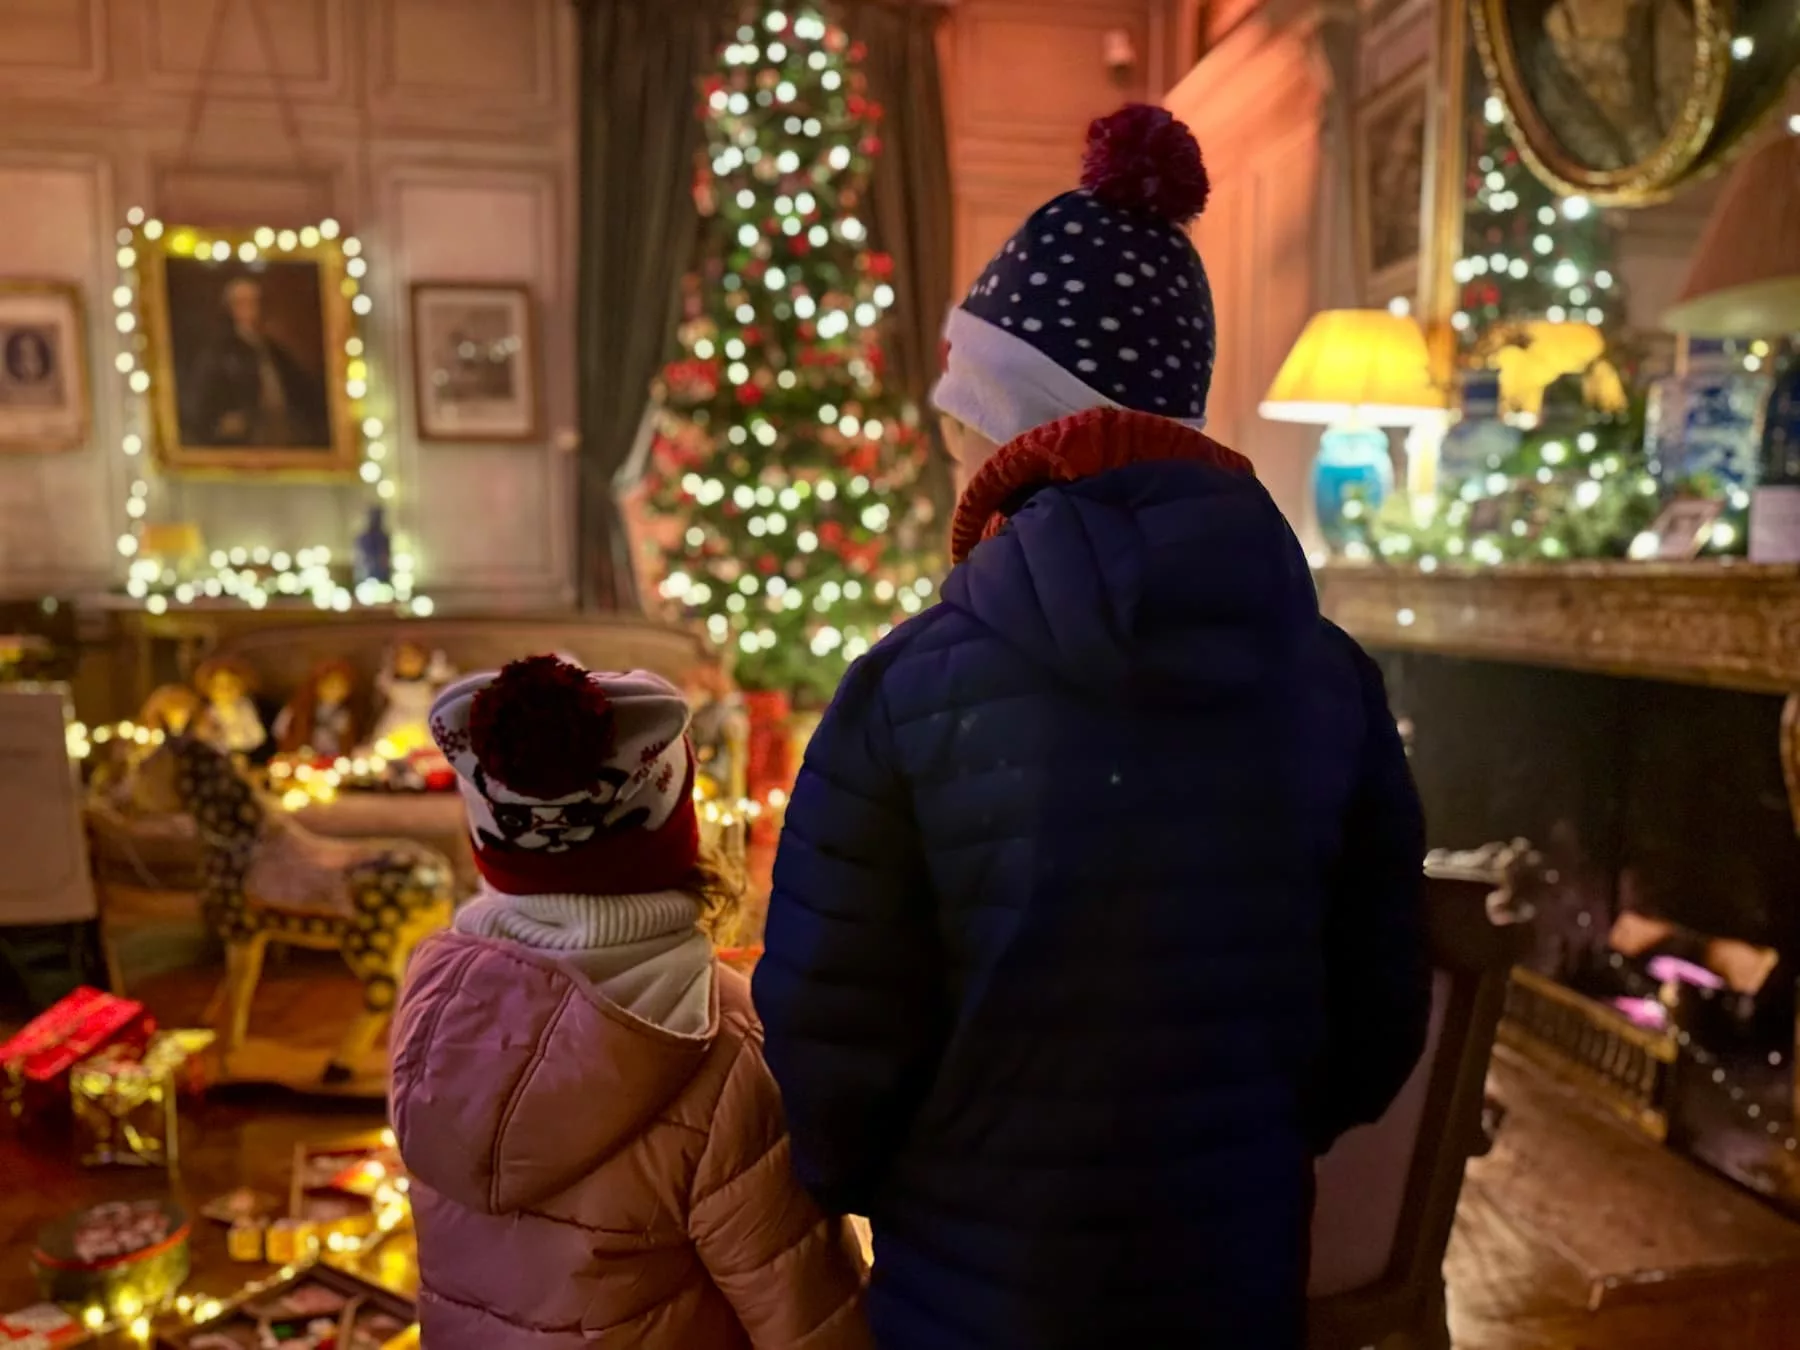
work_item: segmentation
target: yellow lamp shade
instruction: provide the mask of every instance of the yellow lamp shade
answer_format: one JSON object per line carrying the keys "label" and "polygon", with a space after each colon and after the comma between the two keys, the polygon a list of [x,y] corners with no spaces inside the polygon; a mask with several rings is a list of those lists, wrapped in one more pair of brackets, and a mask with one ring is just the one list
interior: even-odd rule
{"label": "yellow lamp shade", "polygon": [[141,550],[145,556],[173,560],[198,557],[204,552],[199,526],[191,523],[147,524],[142,531]]}
{"label": "yellow lamp shade", "polygon": [[1258,409],[1266,419],[1320,425],[1358,423],[1375,427],[1415,426],[1440,419],[1446,410],[1446,395],[1431,380],[1428,348],[1416,320],[1384,310],[1330,310],[1312,316],[1290,352]]}

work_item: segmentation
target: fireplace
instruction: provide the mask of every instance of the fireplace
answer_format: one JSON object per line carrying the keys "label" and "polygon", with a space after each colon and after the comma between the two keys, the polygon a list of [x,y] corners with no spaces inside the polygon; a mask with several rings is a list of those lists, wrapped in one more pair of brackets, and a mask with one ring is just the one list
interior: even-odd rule
{"label": "fireplace", "polygon": [[1503,1039],[1586,1086],[1622,1118],[1800,1215],[1800,1141],[1795,1118],[1796,966],[1800,964],[1800,847],[1782,761],[1784,701],[1780,695],[1376,646],[1397,716],[1405,721],[1433,848],[1462,848],[1484,840],[1528,838],[1544,857],[1533,952],[1513,981]]}

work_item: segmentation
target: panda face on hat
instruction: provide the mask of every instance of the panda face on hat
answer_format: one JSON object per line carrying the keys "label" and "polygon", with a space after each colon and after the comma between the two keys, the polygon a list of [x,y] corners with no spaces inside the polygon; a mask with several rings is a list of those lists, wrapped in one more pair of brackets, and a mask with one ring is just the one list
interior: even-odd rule
{"label": "panda face on hat", "polygon": [[621,802],[621,796],[632,780],[622,771],[603,765],[594,789],[546,802],[515,795],[488,776],[477,763],[472,777],[465,780],[476,792],[464,794],[473,832],[489,847],[503,847],[559,853],[586,843],[600,835],[649,827],[652,807]]}

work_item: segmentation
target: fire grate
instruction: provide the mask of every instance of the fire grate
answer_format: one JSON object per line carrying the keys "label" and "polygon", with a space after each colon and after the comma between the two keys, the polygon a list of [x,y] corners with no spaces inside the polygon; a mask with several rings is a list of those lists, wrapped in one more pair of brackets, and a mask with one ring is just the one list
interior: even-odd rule
{"label": "fire grate", "polygon": [[1524,968],[1515,968],[1509,986],[1504,1017],[1499,1030],[1500,1041],[1542,1067],[1580,1082],[1608,1109],[1659,1143],[1668,1140],[1673,1074],[1679,1057],[1675,1032],[1643,1029],[1607,1006]]}

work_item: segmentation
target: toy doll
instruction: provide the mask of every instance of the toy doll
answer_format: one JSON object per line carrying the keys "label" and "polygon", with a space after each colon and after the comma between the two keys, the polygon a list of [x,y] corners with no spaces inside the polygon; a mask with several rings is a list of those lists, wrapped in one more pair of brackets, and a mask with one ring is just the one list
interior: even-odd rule
{"label": "toy doll", "polygon": [[194,687],[206,705],[195,725],[196,733],[219,748],[235,755],[250,757],[262,750],[269,741],[268,732],[254,698],[255,679],[250,669],[241,662],[229,657],[218,657],[204,662],[195,673]]}
{"label": "toy doll", "polygon": [[385,703],[373,729],[372,740],[389,758],[400,758],[431,743],[427,727],[430,709],[438,691],[456,675],[441,651],[429,653],[416,642],[402,640],[393,645],[375,684]]}
{"label": "toy doll", "polygon": [[306,750],[322,758],[333,759],[349,755],[358,745],[356,720],[351,705],[354,689],[354,672],[348,662],[333,660],[317,665],[278,717],[273,730],[280,748],[285,754]]}

